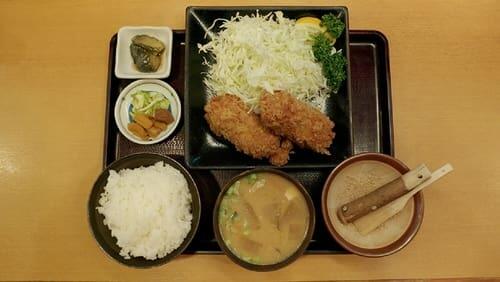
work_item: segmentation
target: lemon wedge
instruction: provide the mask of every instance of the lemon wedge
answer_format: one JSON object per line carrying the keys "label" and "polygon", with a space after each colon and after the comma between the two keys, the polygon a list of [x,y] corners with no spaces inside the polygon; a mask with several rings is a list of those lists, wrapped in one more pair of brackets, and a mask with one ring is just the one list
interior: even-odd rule
{"label": "lemon wedge", "polygon": [[321,20],[319,18],[307,16],[308,17],[302,17],[298,19],[297,19],[296,23],[299,24],[309,24],[314,25],[319,27],[321,22]]}
{"label": "lemon wedge", "polygon": [[299,25],[305,25],[318,29],[318,31],[325,32],[326,30],[327,29],[323,27],[319,24],[321,24],[321,20],[319,18],[307,16],[308,17],[302,17],[298,19],[297,18],[296,24]]}
{"label": "lemon wedge", "polygon": [[321,26],[321,19],[314,17],[306,16],[308,17],[302,17],[296,20],[296,24],[299,25],[303,25],[312,27],[316,29],[320,32],[323,32],[332,42],[332,44],[334,44],[336,40],[327,30],[325,27]]}

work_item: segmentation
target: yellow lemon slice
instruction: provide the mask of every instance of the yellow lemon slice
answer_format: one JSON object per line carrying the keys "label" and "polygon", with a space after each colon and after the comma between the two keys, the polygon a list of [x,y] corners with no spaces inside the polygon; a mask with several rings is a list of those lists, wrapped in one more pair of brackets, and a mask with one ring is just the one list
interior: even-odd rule
{"label": "yellow lemon slice", "polygon": [[308,17],[302,17],[298,19],[297,19],[296,23],[299,24],[308,24],[315,25],[319,27],[321,22],[320,18],[312,17],[306,16]]}
{"label": "yellow lemon slice", "polygon": [[296,24],[299,25],[305,25],[313,27],[323,32],[326,31],[326,28],[325,28],[320,25],[321,21],[319,18],[313,17],[311,17],[307,16],[309,17],[304,17],[297,19]]}
{"label": "yellow lemon slice", "polygon": [[296,20],[296,24],[299,25],[304,25],[312,27],[316,29],[320,32],[324,32],[327,37],[332,40],[332,45],[335,41],[335,38],[329,33],[325,27],[321,26],[321,19],[314,17],[306,16],[308,17],[302,17]]}

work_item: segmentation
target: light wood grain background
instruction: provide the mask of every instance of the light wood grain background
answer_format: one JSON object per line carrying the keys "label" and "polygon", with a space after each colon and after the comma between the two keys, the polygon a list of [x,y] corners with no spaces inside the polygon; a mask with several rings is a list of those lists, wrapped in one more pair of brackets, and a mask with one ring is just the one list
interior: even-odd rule
{"label": "light wood grain background", "polygon": [[[500,277],[500,1],[399,1],[395,0],[343,1],[171,1],[161,0],[139,1],[75,1],[0,0],[0,280],[236,280],[303,280],[487,277]],[[307,255],[283,270],[270,273],[255,273],[239,268],[222,255],[202,255],[184,256],[162,267],[146,270],[129,269],[107,258],[97,246],[89,231],[86,216],[86,201],[93,182],[101,170],[103,142],[108,46],[110,37],[123,25],[166,25],[179,29],[184,28],[184,8],[189,5],[220,5],[224,4],[345,5],[349,8],[351,29],[378,29],[389,37],[390,44],[396,156],[412,167],[424,161],[431,169],[451,161],[456,171],[425,192],[426,215],[420,232],[408,247],[396,254],[386,258],[370,259],[349,255]]]}

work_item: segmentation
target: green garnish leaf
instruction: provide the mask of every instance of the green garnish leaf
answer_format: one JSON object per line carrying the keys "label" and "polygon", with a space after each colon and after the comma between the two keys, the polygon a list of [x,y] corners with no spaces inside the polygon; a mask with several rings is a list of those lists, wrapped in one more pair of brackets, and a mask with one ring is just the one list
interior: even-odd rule
{"label": "green garnish leaf", "polygon": [[338,38],[342,33],[345,27],[345,25],[339,18],[334,15],[330,13],[330,14],[323,15],[321,18],[321,23],[320,25],[326,28],[329,33],[335,38]]}
{"label": "green garnish leaf", "polygon": [[343,54],[339,51],[335,52],[332,45],[332,41],[323,33],[319,33],[313,36],[313,53],[317,61],[321,63],[322,67],[323,74],[327,79],[327,83],[330,89],[335,93],[337,93],[342,83],[346,78],[346,72],[345,68],[347,61]]}

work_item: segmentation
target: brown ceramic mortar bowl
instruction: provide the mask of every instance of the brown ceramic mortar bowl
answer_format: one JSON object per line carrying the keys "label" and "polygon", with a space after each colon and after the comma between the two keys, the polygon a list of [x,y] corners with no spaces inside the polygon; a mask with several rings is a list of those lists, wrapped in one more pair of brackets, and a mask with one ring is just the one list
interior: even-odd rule
{"label": "brown ceramic mortar bowl", "polygon": [[372,161],[384,163],[397,170],[400,174],[404,174],[410,170],[405,164],[391,156],[377,153],[363,153],[347,159],[338,165],[330,174],[325,183],[322,194],[322,212],[325,223],[332,237],[343,247],[347,250],[355,254],[367,257],[380,257],[392,254],[404,248],[414,237],[418,231],[423,219],[424,211],[424,202],[422,192],[417,193],[413,198],[413,211],[411,219],[404,232],[398,238],[387,245],[374,248],[361,247],[352,243],[341,235],[332,222],[331,216],[338,216],[335,214],[329,213],[327,204],[328,196],[330,189],[336,189],[330,186],[339,173],[348,167],[358,162],[365,161]]}

